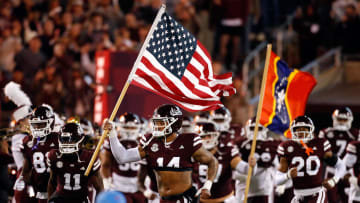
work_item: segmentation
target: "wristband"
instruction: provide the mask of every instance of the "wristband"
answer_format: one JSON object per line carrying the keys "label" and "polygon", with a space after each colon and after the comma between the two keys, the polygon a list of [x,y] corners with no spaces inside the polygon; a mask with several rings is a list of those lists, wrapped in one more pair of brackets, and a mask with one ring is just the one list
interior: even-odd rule
{"label": "wristband", "polygon": [[146,198],[149,199],[150,199],[152,194],[153,194],[151,190],[147,189],[143,192],[143,193]]}
{"label": "wristband", "polygon": [[212,184],[213,184],[211,180],[207,180],[204,184],[202,188],[203,189],[207,189],[207,190],[211,191]]}

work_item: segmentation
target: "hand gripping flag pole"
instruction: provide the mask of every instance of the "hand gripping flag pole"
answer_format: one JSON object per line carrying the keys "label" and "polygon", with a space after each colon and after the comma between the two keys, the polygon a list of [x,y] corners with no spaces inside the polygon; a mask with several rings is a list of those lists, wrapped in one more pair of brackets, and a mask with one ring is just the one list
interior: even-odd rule
{"label": "hand gripping flag pole", "polygon": [[[160,20],[162,15],[165,11],[166,6],[163,4],[160,8],[147,36],[142,47],[136,60],[129,75],[127,80],[117,101],[109,119],[111,121],[113,121],[116,115],[122,101],[124,97],[136,71],[139,64],[141,58],[150,40],[150,35],[151,37],[157,25]],[[104,130],[99,141],[90,161],[90,162],[86,170],[84,176],[88,176],[100,150],[101,146],[103,143],[108,132],[107,130]]]}
{"label": "hand gripping flag pole", "polygon": [[[262,81],[261,89],[260,93],[260,97],[257,109],[256,121],[254,133],[250,155],[251,158],[252,156],[253,158],[256,147],[256,139],[258,131],[259,122],[261,114],[262,107],[263,103],[264,95],[265,88],[267,75],[268,71],[269,62],[272,49],[272,45],[270,44],[267,45],[266,59],[265,64]],[[248,194],[249,190],[252,173],[253,168],[249,166],[248,175],[246,181],[246,185],[244,199],[244,203],[247,203]]]}

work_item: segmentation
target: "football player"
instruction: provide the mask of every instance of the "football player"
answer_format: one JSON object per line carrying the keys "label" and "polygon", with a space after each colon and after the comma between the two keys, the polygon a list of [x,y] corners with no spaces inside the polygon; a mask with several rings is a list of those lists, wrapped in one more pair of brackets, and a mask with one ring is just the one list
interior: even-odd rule
{"label": "football player", "polygon": [[[334,187],[339,180],[339,179],[343,177],[346,171],[345,165],[339,157],[331,151],[331,146],[330,142],[322,138],[314,138],[314,125],[311,119],[306,116],[300,116],[292,121],[290,128],[292,135],[292,139],[281,143],[278,148],[278,155],[280,159],[279,167],[276,176],[275,181],[277,185],[284,184],[288,179],[292,178],[295,197],[293,198],[293,202],[311,202],[327,202],[327,196],[323,186],[328,190]],[[323,162],[335,168],[335,176],[329,179],[323,180],[322,172]]]}
{"label": "football player", "polygon": [[194,133],[192,132],[193,130],[193,118],[190,116],[183,116],[183,120],[181,128],[181,133]]}
{"label": "football player", "polygon": [[[165,104],[156,108],[152,117],[153,128],[152,133],[144,136],[140,139],[140,145],[135,148],[126,149],[118,140],[112,123],[108,121],[105,122],[104,129],[109,131],[109,137],[112,154],[119,164],[134,162],[146,157],[150,165],[155,171],[158,189],[161,198],[160,202],[196,202],[196,196],[200,195],[201,198],[205,199],[210,197],[210,192],[216,173],[218,164],[214,156],[203,147],[201,139],[197,134],[178,134],[182,124],[182,112],[178,106],[169,104]],[[208,166],[208,180],[206,180],[204,186],[197,191],[192,185],[192,163],[191,158],[199,162]]]}
{"label": "football player", "polygon": [[21,174],[15,183],[15,188],[19,191],[24,190],[25,186],[25,183],[33,186],[35,190],[35,196],[39,203],[46,203],[48,198],[47,193],[47,185],[49,177],[49,169],[46,162],[46,156],[48,152],[52,149],[58,149],[58,133],[53,132],[54,127],[55,119],[54,113],[52,109],[49,105],[44,104],[34,109],[30,116],[29,120],[31,135],[24,138],[21,148],[24,157],[23,168]]}
{"label": "football player", "polygon": [[[270,202],[270,197],[273,193],[274,182],[272,174],[273,170],[278,164],[278,160],[276,154],[277,144],[271,140],[268,139],[267,134],[268,130],[260,124],[258,126],[258,133],[256,139],[257,140],[256,144],[255,155],[254,155],[257,160],[257,172],[252,176],[248,196],[248,202],[265,203]],[[241,158],[245,161],[247,161],[251,150],[252,141],[254,137],[254,133],[256,118],[254,117],[247,121],[245,128],[245,135],[246,139],[242,140],[242,142],[238,143],[238,147],[240,150]],[[243,201],[243,197],[244,191],[247,174],[243,175],[244,176],[238,175],[236,176],[240,179],[236,181],[236,193],[239,200]]]}
{"label": "football player", "polygon": [[[332,152],[338,155],[339,158],[343,158],[345,154],[345,150],[348,143],[355,140],[358,140],[359,129],[352,128],[353,115],[351,110],[347,107],[343,107],[335,110],[332,115],[333,125],[332,127],[329,127],[320,131],[319,138],[323,138],[328,139],[332,147]],[[342,202],[348,202],[346,194],[344,190],[350,186],[343,181],[341,179],[338,184],[331,190],[328,191],[329,202],[333,203],[338,202],[341,198]],[[325,178],[329,178],[333,177],[335,169],[331,166],[327,166],[325,172]]]}
{"label": "football player", "polygon": [[209,120],[210,121],[214,123],[217,129],[220,133],[219,140],[220,143],[228,144],[234,142],[235,140],[235,131],[230,129],[231,126],[230,125],[232,119],[230,111],[225,107],[224,106],[220,108],[215,110],[210,111],[210,115]]}
{"label": "football player", "polygon": [[359,203],[360,201],[360,186],[359,182],[360,172],[360,164],[359,160],[360,154],[360,141],[353,141],[348,144],[346,151],[346,155],[344,157],[344,161],[347,167],[351,169],[350,174],[346,176],[347,177],[343,179],[347,179],[350,184],[349,197],[349,203]]}
{"label": "football player", "polygon": [[[201,122],[195,124],[195,130],[200,136],[203,142],[204,148],[212,153],[219,163],[217,174],[214,180],[214,183],[211,189],[211,197],[208,199],[199,199],[203,202],[226,202],[228,203],[237,201],[234,195],[234,190],[232,182],[232,171],[234,170],[241,174],[246,174],[248,169],[248,164],[240,159],[238,148],[232,145],[231,146],[225,145],[220,146],[218,140],[219,135],[213,122]],[[200,164],[199,169],[199,176],[201,183],[205,183],[207,179],[207,165]],[[250,167],[254,167],[256,163],[256,158],[249,159]]]}
{"label": "football player", "polygon": [[[145,202],[145,198],[142,192],[139,191],[137,183],[137,174],[140,168],[139,162],[126,163],[120,164],[117,163],[111,152],[110,145],[107,139],[104,145],[104,149],[101,155],[102,164],[101,169],[102,176],[104,177],[104,185],[105,189],[110,189],[122,192],[126,197],[128,202]],[[136,147],[138,144],[138,138],[141,132],[141,124],[140,119],[137,115],[133,113],[128,112],[123,114],[119,117],[118,130],[118,136],[121,144],[127,149]]]}
{"label": "football player", "polygon": [[59,137],[59,149],[52,149],[47,156],[47,163],[50,169],[50,175],[47,187],[47,190],[49,199],[49,203],[61,203],[65,202],[70,203],[89,203],[88,196],[88,185],[91,183],[98,193],[103,190],[103,186],[99,171],[101,165],[100,160],[96,160],[89,175],[85,177],[84,173],[89,163],[92,156],[92,152],[81,148],[81,144],[85,136],[79,123],[67,123],[62,127],[60,136]]}

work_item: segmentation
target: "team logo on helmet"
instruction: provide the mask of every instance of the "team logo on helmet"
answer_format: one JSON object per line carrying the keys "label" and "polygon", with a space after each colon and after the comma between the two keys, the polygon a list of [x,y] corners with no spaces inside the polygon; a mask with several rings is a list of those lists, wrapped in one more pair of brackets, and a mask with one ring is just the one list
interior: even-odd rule
{"label": "team logo on helmet", "polygon": [[327,138],[334,138],[334,136],[333,132],[329,132],[327,136],[329,137]]}
{"label": "team logo on helmet", "polygon": [[171,108],[170,113],[171,116],[181,116],[182,114],[182,113],[179,108]]}
{"label": "team logo on helmet", "polygon": [[294,147],[293,146],[289,146],[287,149],[288,152],[291,153],[294,151]]}

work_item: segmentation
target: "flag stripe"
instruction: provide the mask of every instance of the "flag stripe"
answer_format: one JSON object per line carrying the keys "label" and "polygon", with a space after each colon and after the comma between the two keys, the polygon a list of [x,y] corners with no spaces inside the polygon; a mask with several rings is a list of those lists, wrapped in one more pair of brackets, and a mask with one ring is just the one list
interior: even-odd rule
{"label": "flag stripe", "polygon": [[215,104],[213,103],[218,101],[195,100],[190,98],[182,97],[179,96],[166,91],[163,89],[162,88],[153,78],[142,71],[142,69],[137,69],[136,74],[145,79],[147,83],[151,85],[154,89],[159,90],[160,93],[168,97],[173,98],[181,102],[185,102],[191,104],[202,105],[206,106],[208,105]]}
{"label": "flag stripe", "polygon": [[150,84],[146,82],[143,78],[139,78],[137,77],[132,83],[137,86],[138,86],[147,90],[155,93],[161,96],[163,96],[171,100],[182,108],[188,111],[194,112],[201,111],[208,111],[217,109],[217,108],[221,107],[221,102],[217,102],[217,104],[215,104],[207,106],[195,105],[182,102],[180,102],[174,99],[162,94],[151,86]]}

